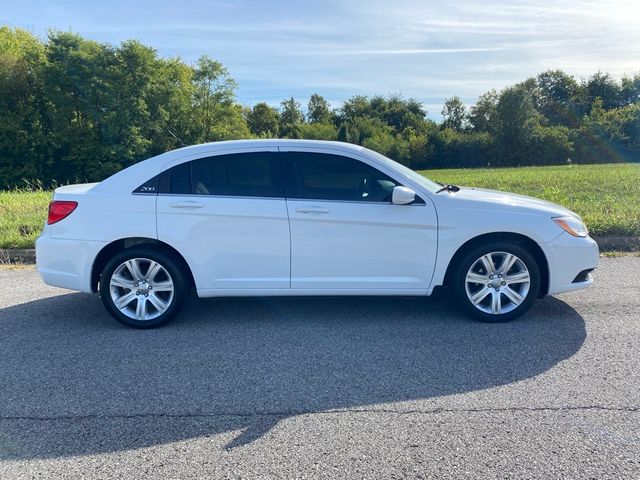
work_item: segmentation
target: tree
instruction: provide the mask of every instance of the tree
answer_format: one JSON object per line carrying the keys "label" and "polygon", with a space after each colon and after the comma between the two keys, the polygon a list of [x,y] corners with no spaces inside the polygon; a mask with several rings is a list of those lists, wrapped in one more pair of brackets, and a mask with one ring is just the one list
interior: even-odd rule
{"label": "tree", "polygon": [[257,104],[247,112],[246,117],[249,128],[254,135],[268,137],[278,137],[279,123],[280,116],[278,110],[263,102]]}
{"label": "tree", "polygon": [[530,150],[534,153],[526,164],[537,165],[548,165],[565,163],[570,160],[574,152],[572,143],[569,137],[569,128],[561,125],[551,126],[545,126],[537,124],[533,128],[530,139],[531,145]]}
{"label": "tree", "polygon": [[499,96],[495,89],[481,95],[475,105],[471,107],[470,112],[468,116],[468,120],[474,132],[489,132],[492,128]]}
{"label": "tree", "polygon": [[520,86],[505,88],[500,94],[491,128],[494,133],[497,153],[496,162],[501,165],[518,165],[527,164],[531,158],[530,139],[532,128],[539,122],[539,117],[533,106],[531,95],[526,89]]}
{"label": "tree", "polygon": [[363,117],[368,117],[371,115],[371,111],[369,99],[365,96],[357,95],[346,100],[338,111],[338,119],[339,123],[349,123],[354,121],[355,119]]}
{"label": "tree", "polygon": [[33,35],[23,30],[0,27],[0,189],[14,185],[23,179],[36,179],[45,178],[51,174],[46,155],[46,143],[48,130],[42,119],[46,117],[47,106],[44,97],[43,66],[45,62],[45,54],[44,45]]}
{"label": "tree", "polygon": [[289,138],[299,138],[301,133],[300,126],[304,121],[304,115],[301,109],[300,103],[292,97],[281,102],[282,110],[280,117],[280,135]]}
{"label": "tree", "polygon": [[195,121],[200,131],[197,142],[213,141],[212,130],[215,124],[229,114],[234,113],[231,109],[235,96],[236,83],[229,75],[226,69],[220,62],[216,61],[205,55],[199,58],[196,64],[193,79],[195,89],[193,99]]}
{"label": "tree", "polygon": [[621,103],[624,105],[629,105],[635,103],[640,102],[640,72],[632,77],[627,76],[623,76],[621,83]]}
{"label": "tree", "polygon": [[448,128],[460,132],[465,128],[466,108],[461,100],[457,95],[446,100],[441,113],[443,117],[442,128]]}
{"label": "tree", "polygon": [[578,100],[580,89],[577,81],[571,76],[565,73],[561,70],[549,70],[538,75],[537,80],[538,90],[536,100],[536,108],[546,119],[552,125],[564,125],[569,127],[573,127],[578,124],[583,113],[579,110]]}
{"label": "tree", "polygon": [[332,115],[329,104],[320,94],[312,94],[308,103],[307,116],[309,123],[322,123],[327,124],[332,122]]}
{"label": "tree", "polygon": [[591,114],[585,118],[581,128],[572,132],[575,143],[576,155],[584,162],[594,163],[631,161],[640,162],[640,103],[636,103],[615,109],[605,110],[601,99],[597,98],[593,103]]}
{"label": "tree", "polygon": [[299,137],[304,139],[323,140],[337,140],[338,134],[338,130],[334,124],[330,123],[305,123],[300,125],[299,130]]}
{"label": "tree", "polygon": [[583,95],[583,101],[586,113],[589,113],[592,105],[596,98],[602,99],[604,109],[608,110],[612,108],[616,108],[622,105],[621,99],[622,93],[620,85],[607,73],[598,72],[593,75],[582,85]]}

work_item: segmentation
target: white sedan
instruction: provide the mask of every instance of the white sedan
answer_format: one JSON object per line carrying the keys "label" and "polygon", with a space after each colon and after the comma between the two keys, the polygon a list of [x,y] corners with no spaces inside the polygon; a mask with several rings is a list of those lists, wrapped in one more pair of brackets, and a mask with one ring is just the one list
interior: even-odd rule
{"label": "white sedan", "polygon": [[200,297],[319,295],[430,295],[437,286],[448,286],[460,308],[482,321],[497,322],[512,320],[526,311],[538,297],[588,287],[598,263],[598,249],[579,216],[563,207],[533,198],[494,191],[438,184],[371,150],[345,143],[295,140],[251,140],[211,143],[174,150],[134,165],[99,183],[63,186],[55,191],[46,225],[36,244],[38,272],[47,284],[84,292],[99,292],[106,309],[119,321],[132,327],[147,328],[164,324],[176,315],[193,287]]}

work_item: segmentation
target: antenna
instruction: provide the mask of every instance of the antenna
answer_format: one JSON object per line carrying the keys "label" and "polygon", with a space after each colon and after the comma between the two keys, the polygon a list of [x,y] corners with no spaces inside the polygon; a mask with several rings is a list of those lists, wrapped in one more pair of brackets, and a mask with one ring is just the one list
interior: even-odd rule
{"label": "antenna", "polygon": [[181,138],[177,137],[170,129],[167,129],[169,133],[175,140],[179,142],[179,146],[182,147],[186,147],[187,145],[183,142]]}

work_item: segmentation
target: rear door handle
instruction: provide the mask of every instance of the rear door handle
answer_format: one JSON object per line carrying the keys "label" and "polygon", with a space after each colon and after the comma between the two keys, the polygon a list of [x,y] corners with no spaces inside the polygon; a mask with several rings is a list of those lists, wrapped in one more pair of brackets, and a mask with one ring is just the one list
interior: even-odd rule
{"label": "rear door handle", "polygon": [[183,201],[185,202],[174,203],[170,205],[171,208],[186,209],[192,209],[203,208],[204,204],[198,202],[192,201]]}
{"label": "rear door handle", "polygon": [[315,206],[307,206],[305,207],[300,207],[296,208],[296,212],[300,213],[311,214],[316,214],[329,213],[329,210],[326,208]]}

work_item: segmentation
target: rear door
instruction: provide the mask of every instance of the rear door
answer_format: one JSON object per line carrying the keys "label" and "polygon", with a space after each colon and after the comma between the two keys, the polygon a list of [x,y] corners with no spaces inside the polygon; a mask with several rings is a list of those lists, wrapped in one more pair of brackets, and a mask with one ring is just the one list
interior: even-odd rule
{"label": "rear door", "polygon": [[161,191],[157,199],[157,218],[158,238],[174,247],[185,256],[192,269],[198,290],[227,290],[230,295],[234,290],[259,289],[288,289],[290,278],[290,256],[289,225],[279,162],[272,151],[255,151],[244,153],[230,153],[192,160],[174,166],[164,173],[161,180]]}
{"label": "rear door", "polygon": [[286,167],[287,205],[291,228],[291,288],[296,289],[318,289],[334,291],[338,293],[376,291],[426,293],[431,280],[437,251],[437,220],[435,210],[431,202],[419,198],[411,205],[392,205],[391,191],[402,183],[376,168],[358,159],[329,153],[290,151],[281,153]]}

